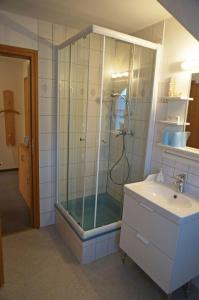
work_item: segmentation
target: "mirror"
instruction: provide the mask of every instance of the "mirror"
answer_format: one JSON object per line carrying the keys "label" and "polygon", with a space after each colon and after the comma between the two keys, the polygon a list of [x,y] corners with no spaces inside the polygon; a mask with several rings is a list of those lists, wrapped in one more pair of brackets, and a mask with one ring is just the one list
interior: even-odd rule
{"label": "mirror", "polygon": [[199,149],[199,73],[192,73],[191,77],[190,96],[194,100],[189,102],[187,116],[187,122],[191,124],[187,126],[186,127],[186,131],[190,131],[192,133],[191,134],[188,140],[187,145],[189,147],[195,148]]}

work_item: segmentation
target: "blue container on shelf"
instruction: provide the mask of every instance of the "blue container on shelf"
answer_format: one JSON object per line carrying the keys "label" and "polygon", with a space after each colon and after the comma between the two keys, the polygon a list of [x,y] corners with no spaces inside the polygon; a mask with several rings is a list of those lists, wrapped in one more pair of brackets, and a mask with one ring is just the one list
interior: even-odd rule
{"label": "blue container on shelf", "polygon": [[176,148],[182,147],[186,147],[187,141],[190,135],[190,132],[176,131],[177,132],[173,132],[171,138],[170,145],[173,147],[178,147]]}
{"label": "blue container on shelf", "polygon": [[165,145],[170,145],[171,143],[172,133],[170,129],[166,128],[163,133],[162,139],[162,143]]}

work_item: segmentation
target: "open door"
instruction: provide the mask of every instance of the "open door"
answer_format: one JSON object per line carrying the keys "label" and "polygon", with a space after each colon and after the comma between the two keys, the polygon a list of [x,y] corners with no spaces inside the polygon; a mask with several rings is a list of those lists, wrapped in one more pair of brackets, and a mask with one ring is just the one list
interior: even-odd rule
{"label": "open door", "polygon": [[25,77],[24,80],[24,126],[25,130],[24,143],[19,145],[19,190],[23,197],[27,205],[30,209],[30,212],[32,209],[32,171],[31,150],[30,143],[31,137],[30,122],[31,118],[30,111],[30,82],[29,77]]}
{"label": "open door", "polygon": [[32,206],[32,200],[31,191],[32,187],[31,182],[31,162],[30,158],[31,156],[30,154],[30,150],[28,146],[24,144],[20,144],[19,149],[19,190],[23,197],[27,205],[31,210]]}
{"label": "open door", "polygon": [[24,83],[24,126],[25,124],[24,136],[18,145],[19,178],[18,183],[18,189],[30,210],[31,220],[31,227],[36,228],[40,228],[40,216],[39,193],[39,166],[38,123],[38,52],[34,50],[4,45],[0,45],[0,56],[3,56],[11,58],[16,58],[29,61],[29,71],[23,75]]}
{"label": "open door", "polygon": [[199,149],[199,83],[195,82],[197,81],[192,80],[191,84],[190,97],[191,97],[195,100],[194,101],[190,101],[189,104],[188,110],[187,121],[188,123],[189,121],[190,125],[186,127],[186,130],[191,132],[191,134],[188,140],[187,145],[187,146]]}
{"label": "open door", "polygon": [[1,219],[0,221],[0,288],[4,283],[4,278],[3,263],[3,256],[2,241],[2,234],[1,223]]}

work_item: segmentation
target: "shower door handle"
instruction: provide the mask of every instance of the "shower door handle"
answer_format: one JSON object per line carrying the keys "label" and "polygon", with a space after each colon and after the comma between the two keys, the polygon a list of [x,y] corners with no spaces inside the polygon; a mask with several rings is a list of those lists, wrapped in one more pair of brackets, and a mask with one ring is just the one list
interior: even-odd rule
{"label": "shower door handle", "polygon": [[80,141],[86,141],[86,138],[81,138],[80,136]]}
{"label": "shower door handle", "polygon": [[107,142],[107,141],[103,139],[102,140],[102,141],[105,145]]}

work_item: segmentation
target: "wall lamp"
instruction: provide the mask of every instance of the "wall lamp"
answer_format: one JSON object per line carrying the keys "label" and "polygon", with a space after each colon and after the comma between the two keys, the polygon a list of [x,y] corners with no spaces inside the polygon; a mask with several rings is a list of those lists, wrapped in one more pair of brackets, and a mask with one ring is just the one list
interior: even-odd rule
{"label": "wall lamp", "polygon": [[111,75],[112,79],[127,77],[129,76],[129,72],[125,71],[127,72],[120,72],[112,73],[112,77]]}
{"label": "wall lamp", "polygon": [[199,60],[187,60],[181,63],[181,68],[184,70],[191,70],[197,67],[199,67]]}

